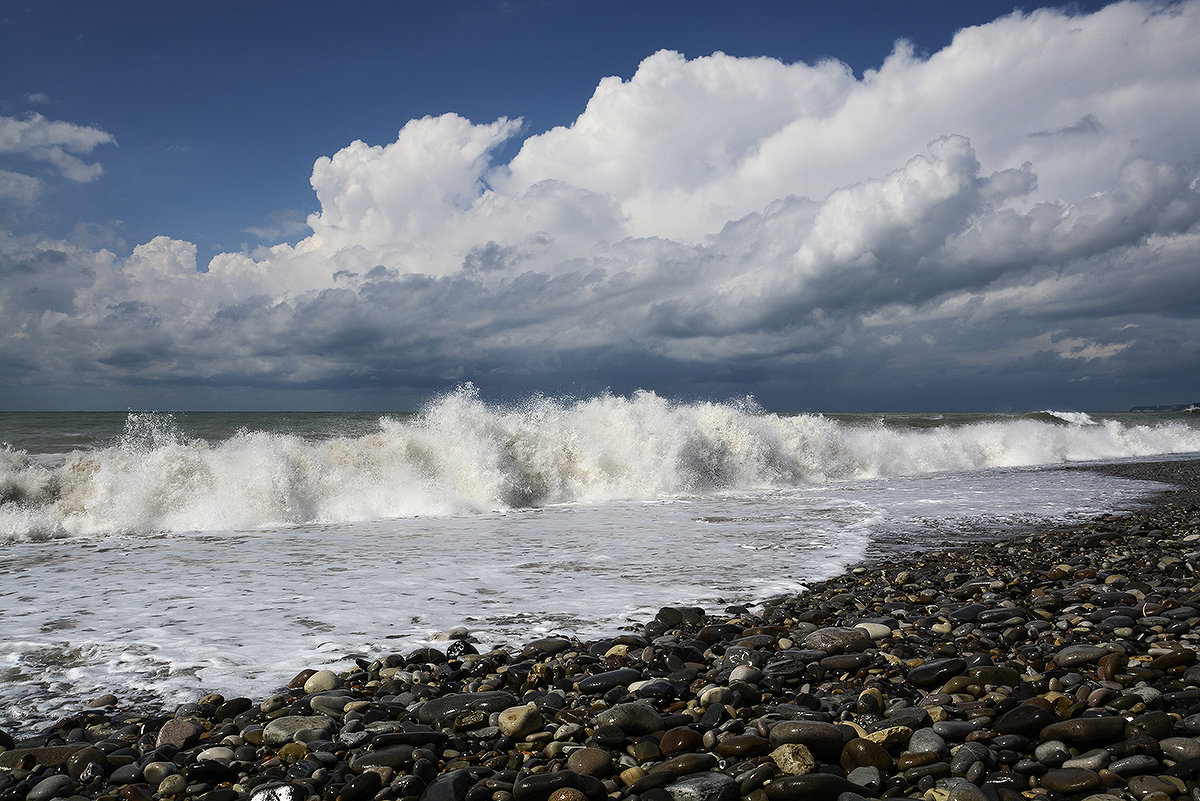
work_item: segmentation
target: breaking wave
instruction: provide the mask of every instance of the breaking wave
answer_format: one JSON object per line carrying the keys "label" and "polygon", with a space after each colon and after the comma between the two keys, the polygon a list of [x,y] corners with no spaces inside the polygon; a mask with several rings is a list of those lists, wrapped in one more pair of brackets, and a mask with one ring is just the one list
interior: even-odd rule
{"label": "breaking wave", "polygon": [[1144,426],[1096,419],[1077,413],[1045,412],[1038,416],[916,428],[846,422],[819,415],[784,416],[764,412],[753,403],[675,403],[649,392],[575,400],[536,397],[516,407],[487,404],[469,384],[435,401],[411,418],[382,417],[376,430],[361,436],[302,437],[294,434],[247,430],[214,441],[183,436],[171,415],[129,414],[123,435],[112,445],[70,453],[53,465],[13,448],[0,451],[0,542],[77,535],[236,529],[451,514],[543,505],[694,496],[724,491],[780,488],[831,481],[1200,452],[1200,430],[1176,421]]}

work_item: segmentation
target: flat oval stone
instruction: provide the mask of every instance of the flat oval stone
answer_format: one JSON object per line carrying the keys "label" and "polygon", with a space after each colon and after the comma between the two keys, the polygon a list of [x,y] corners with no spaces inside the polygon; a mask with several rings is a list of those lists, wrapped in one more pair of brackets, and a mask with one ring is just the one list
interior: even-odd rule
{"label": "flat oval stone", "polygon": [[565,788],[575,789],[583,793],[589,801],[604,801],[607,795],[607,791],[603,783],[597,778],[576,773],[570,770],[562,770],[552,773],[530,774],[518,779],[514,784],[512,792],[515,801],[546,801],[555,791]]}
{"label": "flat oval stone", "polygon": [[1039,779],[1040,786],[1055,792],[1067,794],[1079,793],[1100,786],[1100,777],[1096,772],[1081,768],[1057,768],[1050,770]]}
{"label": "flat oval stone", "polygon": [[784,721],[773,726],[769,733],[770,744],[775,747],[789,743],[804,744],[818,758],[824,761],[837,761],[847,740],[840,729],[832,723],[817,721]]}
{"label": "flat oval stone", "polygon": [[414,747],[410,745],[395,745],[375,750],[361,752],[350,761],[351,769],[361,771],[371,767],[388,767],[394,770],[413,766],[414,761],[413,757]]}
{"label": "flat oval stone", "polygon": [[853,673],[873,663],[873,656],[863,653],[848,653],[828,656],[820,660],[819,664],[827,670],[837,673]]}
{"label": "flat oval stone", "polygon": [[729,736],[719,742],[717,748],[718,755],[729,757],[743,757],[758,756],[766,753],[771,750],[768,740],[753,734],[746,734]]}
{"label": "flat oval stone", "polygon": [[39,781],[28,792],[25,797],[27,801],[48,801],[52,799],[66,796],[72,793],[75,787],[75,782],[67,775],[58,774],[50,776]]}
{"label": "flat oval stone", "polygon": [[1124,739],[1126,721],[1121,716],[1076,718],[1050,724],[1042,729],[1038,737],[1043,740],[1060,740],[1068,744],[1091,743],[1109,743]]}
{"label": "flat oval stone", "polygon": [[687,776],[673,782],[665,787],[666,793],[670,795],[672,801],[736,801],[739,797],[739,789],[737,781],[732,777],[718,773],[707,772]]}
{"label": "flat oval stone", "polygon": [[1158,772],[1161,763],[1155,758],[1147,754],[1134,754],[1112,762],[1108,766],[1109,770],[1123,777],[1127,777]]}
{"label": "flat oval stone", "polygon": [[650,774],[661,773],[667,773],[678,776],[707,771],[717,767],[719,760],[715,755],[703,752],[679,754],[659,763],[650,770]]}
{"label": "flat oval stone", "polygon": [[623,668],[597,674],[580,679],[576,684],[579,692],[591,695],[603,694],[617,686],[626,687],[632,683],[643,678],[641,671],[630,668]]}
{"label": "flat oval stone", "polygon": [[309,699],[309,706],[315,712],[333,717],[340,718],[343,716],[346,705],[354,700],[351,697],[342,695],[315,695]]}
{"label": "flat oval stone", "polygon": [[343,787],[337,797],[343,801],[363,801],[368,798],[372,798],[382,787],[382,777],[374,771],[367,771],[356,776]]}
{"label": "flat oval stone", "polygon": [[1200,758],[1200,741],[1192,738],[1182,737],[1169,737],[1160,741],[1159,745],[1164,756],[1177,762],[1185,760]]}
{"label": "flat oval stone", "polygon": [[844,793],[859,794],[870,791],[861,786],[854,784],[845,778],[828,773],[811,773],[803,775],[779,778],[764,786],[768,801],[834,801]]}
{"label": "flat oval stone", "polygon": [[805,636],[803,642],[804,648],[824,651],[828,654],[862,651],[871,646],[871,642],[863,630],[857,628],[835,627],[824,627],[812,632]]}
{"label": "flat oval stone", "polygon": [[471,693],[457,693],[426,701],[417,710],[418,721],[425,724],[434,724],[446,718],[452,718],[466,711],[481,711],[486,713],[499,712],[519,704],[519,700],[511,693],[499,690]]}
{"label": "flat oval stone", "polygon": [[662,716],[649,705],[636,702],[618,704],[597,714],[596,719],[597,725],[602,726],[612,725],[617,727],[628,734],[640,735],[652,733],[663,728]]}
{"label": "flat oval stone", "polygon": [[945,658],[930,661],[909,670],[908,675],[908,681],[918,687],[927,689],[943,684],[951,678],[965,672],[968,664],[963,660],[958,658]]}
{"label": "flat oval stone", "polygon": [[1096,663],[1111,651],[1101,646],[1082,644],[1066,646],[1058,651],[1053,658],[1055,663],[1061,668],[1071,668]]}
{"label": "flat oval stone", "polygon": [[949,750],[946,742],[933,728],[925,728],[913,732],[907,744],[907,750],[914,752],[933,752],[942,757],[948,756]]}
{"label": "flat oval stone", "polygon": [[1031,736],[1040,732],[1047,726],[1060,720],[1059,716],[1053,712],[1035,704],[1021,704],[1002,714],[993,725],[994,730],[1003,734],[1016,734],[1024,736]]}
{"label": "flat oval stone", "polygon": [[304,729],[310,729],[328,731],[332,729],[332,720],[323,716],[282,716],[269,722],[263,731],[263,742],[265,746],[278,747],[292,741],[296,733]]}
{"label": "flat oval stone", "polygon": [[156,748],[165,745],[171,745],[180,750],[186,749],[198,742],[203,732],[203,728],[190,720],[182,719],[172,719],[164,723],[156,738]]}

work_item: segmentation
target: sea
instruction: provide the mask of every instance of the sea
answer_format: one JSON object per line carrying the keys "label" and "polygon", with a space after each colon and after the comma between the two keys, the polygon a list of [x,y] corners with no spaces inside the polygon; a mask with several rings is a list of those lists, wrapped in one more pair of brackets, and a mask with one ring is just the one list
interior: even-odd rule
{"label": "sea", "polygon": [[750,400],[678,403],[649,392],[581,398],[535,397],[509,404],[490,403],[466,385],[411,413],[250,413],[240,412],[0,413],[0,730],[30,734],[112,692],[127,709],[170,709],[209,693],[265,699],[304,668],[341,667],[469,634],[482,649],[557,634],[593,639],[643,625],[663,605],[700,606],[714,612],[792,592],[860,563],[915,550],[962,545],[1141,505],[1164,485],[1061,466],[1194,457],[1200,454],[1200,414],[1115,414],[1052,410],[1024,413],[817,414],[768,412]]}

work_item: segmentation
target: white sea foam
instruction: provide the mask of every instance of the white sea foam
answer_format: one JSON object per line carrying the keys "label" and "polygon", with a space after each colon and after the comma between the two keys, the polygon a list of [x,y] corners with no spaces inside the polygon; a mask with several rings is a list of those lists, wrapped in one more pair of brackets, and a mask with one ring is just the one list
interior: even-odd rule
{"label": "white sea foam", "polygon": [[574,400],[536,398],[511,408],[488,405],[469,385],[438,400],[413,418],[382,418],[376,431],[361,436],[313,438],[286,433],[245,430],[228,437],[205,439],[184,437],[169,415],[130,414],[125,432],[113,445],[69,453],[53,467],[20,451],[0,451],[0,542],[79,535],[243,529],[472,513],[551,505],[698,496],[718,492],[802,487],[832,480],[854,480],[1200,451],[1200,430],[1179,422],[1133,425],[1066,412],[1043,412],[1043,419],[1020,418],[918,428],[849,423],[818,415],[781,416],[762,412],[751,403],[673,403],[648,392]]}

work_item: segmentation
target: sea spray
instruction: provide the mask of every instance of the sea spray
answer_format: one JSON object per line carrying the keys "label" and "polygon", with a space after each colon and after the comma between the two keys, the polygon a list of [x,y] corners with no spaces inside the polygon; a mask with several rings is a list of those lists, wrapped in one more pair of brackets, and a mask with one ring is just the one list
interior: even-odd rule
{"label": "sea spray", "polygon": [[1200,452],[1200,429],[1180,420],[1138,425],[1068,411],[993,419],[929,416],[897,424],[886,419],[850,421],[817,414],[781,415],[764,412],[751,401],[680,403],[647,392],[576,399],[537,397],[508,406],[486,403],[469,384],[432,402],[417,415],[384,416],[369,433],[315,435],[243,428],[227,436],[189,436],[172,415],[130,413],[123,433],[113,441],[66,454],[53,466],[11,447],[0,452],[0,542],[77,535],[242,529],[462,514],[553,505],[693,497],[715,493],[794,488],[830,482]]}

